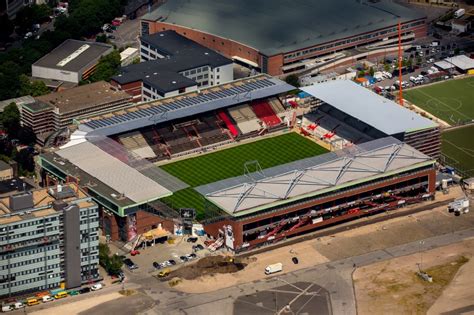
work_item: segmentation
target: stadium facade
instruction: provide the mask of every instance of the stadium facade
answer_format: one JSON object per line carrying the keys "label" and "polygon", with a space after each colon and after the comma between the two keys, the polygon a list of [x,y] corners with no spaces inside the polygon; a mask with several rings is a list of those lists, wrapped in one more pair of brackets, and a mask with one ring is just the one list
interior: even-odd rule
{"label": "stadium facade", "polygon": [[434,159],[391,137],[365,143],[358,146],[279,166],[243,176],[206,185],[197,188],[210,204],[224,210],[226,215],[220,217],[217,221],[209,220],[205,226],[207,233],[237,252],[254,248],[326,226],[332,225],[384,211],[393,210],[406,205],[433,198],[436,178]]}
{"label": "stadium facade", "polygon": [[[190,93],[136,105],[117,111],[81,120],[70,141],[58,151],[40,154],[43,182],[77,182],[101,206],[102,230],[114,240],[131,241],[153,228],[160,225],[170,231],[180,224],[179,209],[171,209],[160,200],[190,186],[154,165],[154,162],[197,153],[211,151],[223,145],[296,126],[295,108],[279,99],[294,88],[284,82],[266,75],[259,75]],[[373,116],[361,117],[345,108],[339,99],[333,99],[319,91],[306,91],[346,113],[365,127],[357,132],[366,136],[363,141],[349,143],[340,150],[274,167],[194,188],[202,197],[206,215],[201,221],[207,234],[216,240],[209,247],[225,246],[237,252],[250,249],[331,225],[433,198],[436,178],[435,158],[394,137],[406,131],[437,127],[432,122],[402,111],[400,107],[385,109],[372,94],[361,96],[366,102],[397,119],[397,124],[387,124],[383,132]],[[355,84],[331,91],[352,102],[353,107],[361,106],[357,98],[350,96]],[[352,135],[352,127],[344,123],[335,133],[341,136]],[[309,108],[301,108],[310,113],[326,105],[310,102]],[[331,121],[337,118],[332,111],[324,116]]]}
{"label": "stadium facade", "polygon": [[186,0],[177,0],[167,2],[154,11],[143,16],[141,22],[141,32],[143,36],[167,30],[172,30],[202,45],[219,52],[235,61],[258,69],[265,74],[278,75],[298,69],[297,63],[305,60],[366,45],[396,44],[398,37],[398,22],[402,25],[403,42],[426,36],[427,32],[426,16],[392,1],[364,1],[342,0],[337,2],[314,0],[294,0],[260,1],[244,0],[240,1]]}

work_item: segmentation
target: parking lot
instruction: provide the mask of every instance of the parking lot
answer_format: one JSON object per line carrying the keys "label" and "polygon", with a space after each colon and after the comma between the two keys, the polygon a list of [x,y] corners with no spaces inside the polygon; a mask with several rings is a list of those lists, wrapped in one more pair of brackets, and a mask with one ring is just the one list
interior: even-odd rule
{"label": "parking lot", "polygon": [[[204,245],[201,238],[198,237],[198,240],[194,243],[188,242],[189,236],[173,236],[174,241],[154,244],[153,246],[149,246],[137,248],[140,254],[132,256],[129,253],[126,257],[131,259],[134,264],[139,267],[137,269],[129,270],[125,264],[123,267],[125,274],[133,278],[158,274],[161,269],[168,268],[172,270],[178,268],[188,262],[184,262],[179,258],[193,253],[197,256],[189,261],[194,261],[211,253],[209,251]],[[174,260],[177,265],[170,265],[162,266],[159,270],[152,265],[155,262],[159,264],[169,260]],[[196,251],[192,247],[200,244],[204,249]]]}

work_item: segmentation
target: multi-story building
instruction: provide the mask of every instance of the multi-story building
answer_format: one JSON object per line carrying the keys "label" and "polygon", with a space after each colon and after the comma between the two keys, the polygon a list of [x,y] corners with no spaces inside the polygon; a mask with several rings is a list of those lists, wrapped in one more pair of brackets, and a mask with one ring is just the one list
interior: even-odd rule
{"label": "multi-story building", "polygon": [[270,2],[246,0],[236,1],[229,0],[225,1],[201,0],[198,6],[194,1],[176,0],[167,2],[152,12],[143,16],[141,23],[141,36],[168,30],[172,30],[204,46],[221,53],[237,62],[259,70],[264,73],[275,75],[305,69],[305,61],[312,58],[329,57],[336,53],[367,45],[396,45],[398,41],[398,23],[401,23],[402,42],[410,42],[417,38],[427,36],[426,16],[412,8],[407,8],[392,1],[367,1],[339,0],[336,5],[331,1],[309,0],[295,0],[291,1],[275,0]]}
{"label": "multi-story building", "polygon": [[32,77],[38,79],[52,80],[77,84],[82,80],[86,80],[94,72],[100,58],[108,54],[113,51],[113,47],[107,44],[95,42],[90,42],[68,39],[49,53],[37,61],[32,66]]}
{"label": "multi-story building", "polygon": [[101,81],[95,83],[44,95],[35,98],[35,102],[30,104],[25,104],[22,106],[21,119],[23,125],[31,128],[35,133],[42,144],[49,134],[62,129],[71,125],[74,119],[80,117],[84,117],[93,114],[98,114],[122,108],[131,103],[132,97],[128,94],[119,90],[107,82]]}
{"label": "multi-story building", "polygon": [[41,290],[60,287],[63,283],[66,288],[73,288],[99,278],[98,266],[99,262],[98,243],[98,220],[99,216],[97,204],[76,185],[69,184],[52,188],[44,188],[14,195],[0,199],[0,296],[9,296]]}
{"label": "multi-story building", "polygon": [[166,31],[150,35],[141,36],[140,57],[142,63],[123,67],[120,74],[112,78],[112,83],[133,96],[135,101],[148,101],[181,94],[203,88],[233,81],[233,61],[220,54],[197,43],[173,31]]}

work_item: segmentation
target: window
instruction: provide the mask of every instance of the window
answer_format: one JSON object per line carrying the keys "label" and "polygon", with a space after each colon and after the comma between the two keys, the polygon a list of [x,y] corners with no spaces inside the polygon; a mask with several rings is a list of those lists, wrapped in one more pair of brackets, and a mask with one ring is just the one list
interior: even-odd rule
{"label": "window", "polygon": [[220,68],[216,68],[216,72],[220,72]]}

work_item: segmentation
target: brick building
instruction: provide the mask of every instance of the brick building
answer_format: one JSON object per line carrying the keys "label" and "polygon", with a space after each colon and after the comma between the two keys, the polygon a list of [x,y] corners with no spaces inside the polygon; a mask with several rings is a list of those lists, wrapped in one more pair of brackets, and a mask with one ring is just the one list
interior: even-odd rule
{"label": "brick building", "polygon": [[401,21],[403,41],[407,42],[419,37],[425,37],[427,32],[426,17],[415,10],[387,1],[360,2],[349,0],[340,1],[336,4],[330,1],[306,0],[292,1],[289,7],[287,1],[258,2],[250,0],[238,1],[217,1],[208,0],[194,1],[179,0],[166,3],[154,11],[142,17],[141,26],[142,36],[168,30],[172,30],[198,43],[221,53],[239,63],[258,69],[262,72],[273,75],[277,75],[305,68],[301,61],[370,44],[396,44],[398,37],[397,24]]}

